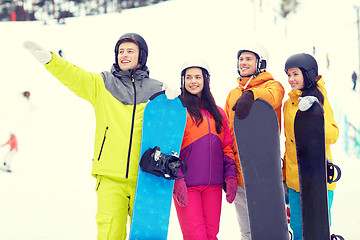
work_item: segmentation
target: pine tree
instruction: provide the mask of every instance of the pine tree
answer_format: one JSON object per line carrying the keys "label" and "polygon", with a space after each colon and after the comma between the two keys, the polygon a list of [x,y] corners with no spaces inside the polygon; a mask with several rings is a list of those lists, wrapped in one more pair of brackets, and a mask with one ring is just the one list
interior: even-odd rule
{"label": "pine tree", "polygon": [[282,0],[281,7],[281,13],[284,18],[286,18],[287,15],[292,12],[296,12],[296,9],[298,5],[299,4],[297,0]]}

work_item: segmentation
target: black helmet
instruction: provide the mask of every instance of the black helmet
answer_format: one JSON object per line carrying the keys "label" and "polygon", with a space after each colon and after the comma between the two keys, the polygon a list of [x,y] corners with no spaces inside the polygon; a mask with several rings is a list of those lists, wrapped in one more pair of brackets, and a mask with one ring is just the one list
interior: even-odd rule
{"label": "black helmet", "polygon": [[318,76],[318,66],[316,61],[314,57],[308,54],[304,53],[300,53],[291,56],[288,58],[285,64],[285,71],[286,73],[289,68],[298,68],[302,71],[304,78],[304,82],[305,86],[303,87],[307,88],[311,87],[316,81],[316,77]]}
{"label": "black helmet", "polygon": [[146,66],[147,59],[148,55],[148,47],[146,42],[143,37],[142,38],[139,34],[133,33],[127,33],[123,35],[122,35],[117,42],[115,48],[115,67],[118,67],[118,53],[119,45],[126,39],[130,39],[136,43],[139,47],[139,57],[138,61],[140,65],[139,68],[141,69]]}

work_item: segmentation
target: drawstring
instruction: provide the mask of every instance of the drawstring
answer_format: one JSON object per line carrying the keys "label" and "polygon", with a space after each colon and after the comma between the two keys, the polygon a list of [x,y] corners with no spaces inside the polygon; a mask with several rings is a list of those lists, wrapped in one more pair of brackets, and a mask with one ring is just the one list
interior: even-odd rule
{"label": "drawstring", "polygon": [[247,82],[243,88],[245,90],[246,89],[248,85],[254,77],[254,75],[252,75]]}

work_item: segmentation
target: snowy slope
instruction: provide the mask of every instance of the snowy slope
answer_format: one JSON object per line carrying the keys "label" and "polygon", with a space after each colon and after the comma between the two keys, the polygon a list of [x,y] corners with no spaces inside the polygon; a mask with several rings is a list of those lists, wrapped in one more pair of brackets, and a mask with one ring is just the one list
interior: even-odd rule
{"label": "snowy slope", "polygon": [[[269,48],[270,57],[268,71],[289,90],[286,76],[282,70],[287,57],[300,51],[312,53],[312,47],[316,46],[316,57],[319,63],[319,72],[324,76],[330,100],[333,104],[342,136],[333,148],[334,160],[342,167],[343,175],[336,190],[332,214],[332,229],[348,239],[360,239],[360,204],[358,200],[360,196],[356,182],[360,161],[346,154],[343,149],[343,119],[346,114],[355,125],[360,126],[359,101],[359,92],[352,92],[351,73],[358,68],[356,14],[353,5],[356,1],[320,1],[303,0],[296,14],[291,14],[287,20],[282,19],[272,10],[278,1],[263,1],[262,6],[255,0],[255,9],[252,1],[182,0],[172,0],[148,7],[126,10],[121,13],[67,19],[66,25],[49,24],[45,26],[40,22],[0,22],[1,41],[0,48],[0,63],[2,75],[0,83],[0,143],[5,142],[10,131],[18,136],[20,150],[13,162],[14,173],[10,174],[0,173],[0,239],[9,240],[26,239],[30,240],[55,239],[63,240],[96,239],[96,224],[95,219],[96,207],[95,180],[90,176],[95,120],[91,105],[71,92],[47,72],[22,46],[23,40],[33,40],[55,52],[62,48],[67,60],[92,72],[109,70],[114,60],[114,45],[121,34],[128,32],[136,32],[144,36],[149,46],[148,66],[152,77],[178,87],[180,83],[179,72],[183,59],[198,55],[207,59],[210,66],[212,91],[219,106],[223,107],[228,93],[236,84],[236,53],[243,42],[258,38]],[[219,239],[240,239],[234,206],[224,200]],[[172,211],[170,222],[169,239],[181,239],[181,232],[177,221],[176,212]],[[31,92],[30,104],[20,95],[25,89]],[[326,52],[330,58],[330,69],[326,68]],[[0,148],[0,159],[6,152],[8,148]]]}

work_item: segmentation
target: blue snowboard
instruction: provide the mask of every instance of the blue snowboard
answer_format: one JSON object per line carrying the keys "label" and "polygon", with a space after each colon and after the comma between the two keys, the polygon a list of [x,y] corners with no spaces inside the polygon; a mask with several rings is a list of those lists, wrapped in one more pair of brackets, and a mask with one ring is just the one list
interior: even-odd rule
{"label": "blue snowboard", "polygon": [[[139,167],[137,184],[129,240],[166,240],[167,238],[170,213],[174,183],[174,180],[168,180],[145,172]],[[147,149],[159,146],[162,153],[171,155],[173,150],[179,154],[186,123],[187,112],[185,107],[183,107],[179,98],[172,100],[168,100],[164,94],[160,94],[150,101],[146,106],[144,111],[142,139],[140,154],[140,158]]]}

